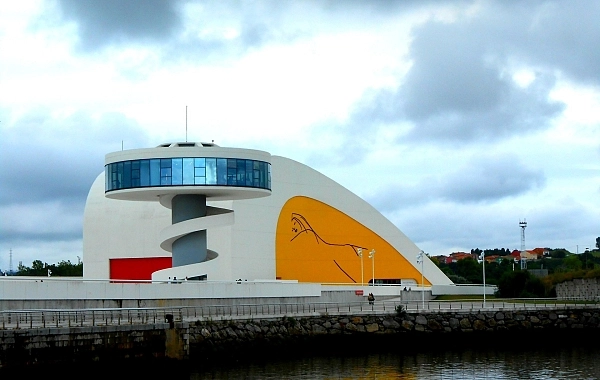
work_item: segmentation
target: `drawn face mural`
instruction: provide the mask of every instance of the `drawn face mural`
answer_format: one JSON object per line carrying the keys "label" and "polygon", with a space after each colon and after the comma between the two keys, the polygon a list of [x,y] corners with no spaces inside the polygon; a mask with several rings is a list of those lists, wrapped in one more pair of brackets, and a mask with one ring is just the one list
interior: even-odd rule
{"label": "drawn face mural", "polygon": [[[420,282],[421,273],[411,264],[391,245],[375,233],[344,213],[324,203],[308,197],[293,197],[286,202],[279,215],[276,237],[276,277],[284,280],[293,279],[302,282],[333,283],[361,283],[363,277],[366,284],[372,279],[373,268],[375,272],[375,279],[384,279],[388,280],[411,279]],[[375,250],[374,259],[369,258],[369,252]],[[358,255],[362,249],[362,258]],[[426,279],[426,285],[431,284]]]}

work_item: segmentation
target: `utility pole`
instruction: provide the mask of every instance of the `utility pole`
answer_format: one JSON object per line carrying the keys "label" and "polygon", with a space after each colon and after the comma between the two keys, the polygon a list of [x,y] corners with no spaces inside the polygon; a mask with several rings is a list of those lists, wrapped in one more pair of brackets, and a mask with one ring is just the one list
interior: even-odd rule
{"label": "utility pole", "polygon": [[364,274],[363,259],[362,248],[358,248],[357,251],[359,258],[360,256],[361,268],[361,286],[364,286]]}
{"label": "utility pole", "polygon": [[486,305],[486,286],[485,267],[485,251],[482,251],[482,257],[483,275],[483,306],[485,309]]}
{"label": "utility pole", "polygon": [[425,304],[424,295],[425,292],[424,287],[424,256],[425,254],[423,250],[422,250],[418,253],[417,258],[417,263],[421,263],[421,287],[422,301],[422,305],[423,309],[425,308]]}
{"label": "utility pole", "polygon": [[527,227],[527,223],[525,219],[524,220],[519,222],[519,225],[521,229],[521,270],[527,269],[527,263],[525,255],[526,255],[525,246],[525,228]]}
{"label": "utility pole", "polygon": [[375,249],[372,249],[369,253],[369,258],[372,259],[372,285],[375,286],[375,280],[374,269],[375,263],[374,265],[375,251],[376,253]]}

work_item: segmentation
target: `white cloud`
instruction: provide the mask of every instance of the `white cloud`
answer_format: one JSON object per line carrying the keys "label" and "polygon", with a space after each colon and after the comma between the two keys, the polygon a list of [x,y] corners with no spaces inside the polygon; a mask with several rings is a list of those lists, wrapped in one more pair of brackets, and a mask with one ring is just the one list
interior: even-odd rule
{"label": "white cloud", "polygon": [[[185,138],[185,106],[188,110],[188,140],[214,141],[220,145],[262,149],[307,163],[371,202],[425,250],[439,254],[474,248],[516,247],[519,242],[518,218],[527,217],[532,245],[573,247],[598,236],[600,208],[600,103],[598,42],[600,7],[583,2],[564,3],[548,1],[527,3],[463,1],[459,2],[344,2],[280,1],[234,2],[158,1],[148,20],[161,19],[161,23],[130,22],[141,14],[138,1],[125,4],[129,21],[116,16],[117,2],[96,2],[86,9],[76,1],[7,2],[0,13],[0,129],[2,218],[11,222],[0,229],[0,268],[9,249],[26,264],[34,259],[75,261],[80,251],[81,215],[87,190],[103,164],[103,155],[109,151],[147,146]],[[35,179],[44,179],[47,185],[35,187]],[[54,226],[46,215],[57,215]]]}

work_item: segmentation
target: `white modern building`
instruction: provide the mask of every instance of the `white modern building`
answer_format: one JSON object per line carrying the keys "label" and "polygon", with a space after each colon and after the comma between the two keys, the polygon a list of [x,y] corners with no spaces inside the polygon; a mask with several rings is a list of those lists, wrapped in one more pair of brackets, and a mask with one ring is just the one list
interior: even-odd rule
{"label": "white modern building", "polygon": [[331,179],[303,164],[261,151],[245,149],[223,148],[211,143],[185,143],[162,144],[156,148],[119,151],[106,155],[105,172],[97,177],[89,193],[84,214],[84,279],[139,280],[154,280],[165,281],[172,279],[235,281],[267,281],[286,280],[310,283],[333,284],[421,284],[422,278],[425,286],[453,284],[430,260],[425,260],[423,268],[416,260],[420,249],[386,218],[365,201]]}

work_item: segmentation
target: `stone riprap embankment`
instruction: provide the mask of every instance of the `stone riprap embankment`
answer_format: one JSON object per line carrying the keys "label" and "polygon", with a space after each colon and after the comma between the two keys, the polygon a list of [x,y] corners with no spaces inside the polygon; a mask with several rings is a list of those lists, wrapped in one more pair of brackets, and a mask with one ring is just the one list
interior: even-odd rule
{"label": "stone riprap embankment", "polygon": [[423,337],[432,338],[439,342],[462,340],[485,333],[493,340],[500,338],[533,332],[542,333],[548,338],[556,337],[565,333],[571,334],[575,331],[583,331],[590,336],[598,336],[600,332],[600,313],[599,309],[581,310],[572,310],[567,309],[547,311],[498,311],[421,313],[377,315],[318,316],[298,319],[287,317],[276,319],[224,321],[200,321],[190,324],[188,329],[189,345],[191,356],[196,352],[204,356],[243,347],[263,348],[272,345],[288,346],[294,342],[322,344],[336,337],[344,337],[344,341],[350,344],[354,338],[358,342],[371,337],[388,337],[409,344],[415,343]]}
{"label": "stone riprap embankment", "polygon": [[[539,345],[542,338],[555,342],[597,342],[600,335],[600,309],[593,307],[582,308],[509,311],[495,310],[450,311],[407,313],[385,313],[334,315],[318,315],[299,317],[286,316],[277,318],[180,321],[112,326],[74,327],[0,330],[0,368],[35,363],[63,363],[107,362],[132,358],[158,359],[162,358],[198,360],[229,359],[233,357],[247,357],[268,352],[274,354],[293,351],[302,353],[335,350],[380,347],[392,349],[402,346],[414,348],[423,343],[425,348],[437,347],[450,348],[459,343],[478,346],[483,335],[495,345],[504,339],[533,337]],[[511,344],[519,340],[512,339]]]}
{"label": "stone riprap embankment", "polygon": [[285,317],[281,319],[272,319],[237,321],[200,321],[190,326],[191,341],[197,343],[209,340],[215,343],[225,340],[252,340],[258,338],[279,337],[305,335],[378,333],[383,334],[394,334],[406,332],[442,332],[453,333],[479,331],[499,331],[521,329],[563,329],[600,328],[600,312],[596,310],[555,310],[553,311],[498,311],[470,313],[464,312],[449,313],[449,312],[396,315],[366,316],[325,316],[295,319],[291,317]]}

